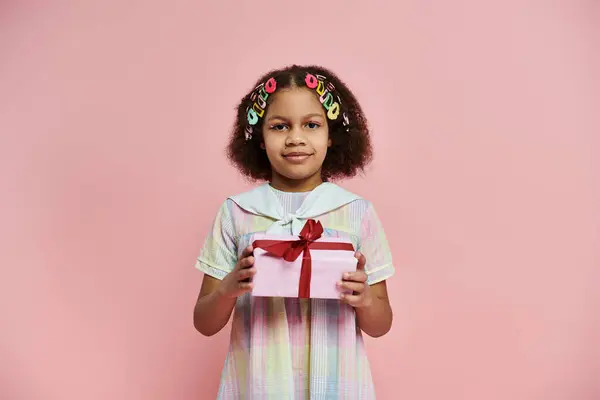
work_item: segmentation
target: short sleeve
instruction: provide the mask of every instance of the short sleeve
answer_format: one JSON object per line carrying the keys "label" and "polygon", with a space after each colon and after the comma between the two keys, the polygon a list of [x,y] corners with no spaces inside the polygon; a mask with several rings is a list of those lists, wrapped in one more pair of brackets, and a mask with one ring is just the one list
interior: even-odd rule
{"label": "short sleeve", "polygon": [[215,218],[213,225],[206,238],[195,266],[198,269],[202,272],[217,279],[223,279],[234,267],[237,261],[237,242],[232,218],[227,200],[221,206]]}
{"label": "short sleeve", "polygon": [[392,260],[392,256],[384,230],[372,204],[369,204],[362,218],[360,232],[358,251],[364,255],[366,259],[365,271],[368,276],[368,283],[371,285],[385,280],[392,276],[395,271]]}

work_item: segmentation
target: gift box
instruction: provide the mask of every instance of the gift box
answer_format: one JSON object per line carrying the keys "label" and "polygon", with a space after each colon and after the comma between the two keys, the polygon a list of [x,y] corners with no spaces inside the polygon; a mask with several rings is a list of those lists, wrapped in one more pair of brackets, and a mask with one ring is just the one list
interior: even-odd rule
{"label": "gift box", "polygon": [[254,287],[252,291],[253,296],[274,297],[289,297],[335,299],[339,299],[340,293],[335,284],[342,280],[343,273],[356,271],[357,263],[354,246],[347,240],[339,238],[322,238],[323,229],[320,223],[309,219],[299,236],[292,236],[261,234],[254,234],[253,241],[256,273],[253,279]]}

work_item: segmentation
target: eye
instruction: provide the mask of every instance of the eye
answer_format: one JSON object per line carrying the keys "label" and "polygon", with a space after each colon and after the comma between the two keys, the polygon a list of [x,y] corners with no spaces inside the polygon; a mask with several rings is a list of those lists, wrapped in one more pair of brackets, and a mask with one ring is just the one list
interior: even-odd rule
{"label": "eye", "polygon": [[288,128],[287,125],[283,124],[276,124],[271,126],[270,125],[270,129],[276,131],[282,131],[287,129]]}
{"label": "eye", "polygon": [[319,123],[313,122],[309,122],[306,124],[306,128],[307,127],[312,130],[312,129],[316,129],[320,127],[321,125]]}

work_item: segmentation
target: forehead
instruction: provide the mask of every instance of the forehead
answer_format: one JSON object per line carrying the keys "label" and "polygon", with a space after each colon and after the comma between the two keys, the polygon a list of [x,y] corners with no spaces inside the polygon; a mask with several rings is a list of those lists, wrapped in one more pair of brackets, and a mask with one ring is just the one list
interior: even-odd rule
{"label": "forehead", "polygon": [[267,109],[267,115],[274,114],[285,116],[301,116],[312,113],[317,113],[325,115],[324,109],[314,92],[306,88],[295,88],[288,88],[277,91],[272,95],[272,99]]}

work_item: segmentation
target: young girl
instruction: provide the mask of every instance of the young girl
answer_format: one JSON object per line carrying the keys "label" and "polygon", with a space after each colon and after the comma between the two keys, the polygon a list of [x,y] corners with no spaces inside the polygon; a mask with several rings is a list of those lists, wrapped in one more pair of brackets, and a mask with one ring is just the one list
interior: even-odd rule
{"label": "young girl", "polygon": [[[243,98],[237,109],[237,118],[228,149],[229,158],[245,176],[265,183],[250,191],[227,199],[222,205],[195,266],[205,274],[193,315],[196,330],[207,336],[217,333],[225,326],[233,312],[231,339],[218,394],[218,399],[371,399],[376,397],[361,332],[374,337],[385,335],[392,325],[392,312],[388,298],[385,280],[394,274],[390,251],[380,222],[371,203],[329,182],[334,179],[352,177],[371,160],[371,148],[366,119],[355,97],[346,85],[329,70],[315,66],[293,66],[268,73],[259,80],[254,90]],[[308,219],[319,220],[325,229],[324,236],[347,238],[357,250],[357,271],[345,274],[338,286],[340,293],[340,300],[252,297],[252,278],[256,272],[251,242],[253,234],[260,232],[298,234]]]}

